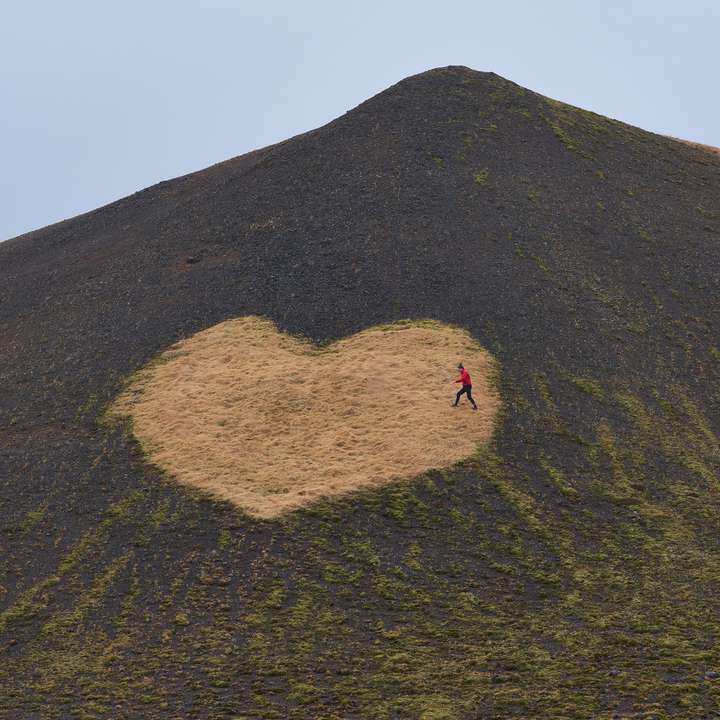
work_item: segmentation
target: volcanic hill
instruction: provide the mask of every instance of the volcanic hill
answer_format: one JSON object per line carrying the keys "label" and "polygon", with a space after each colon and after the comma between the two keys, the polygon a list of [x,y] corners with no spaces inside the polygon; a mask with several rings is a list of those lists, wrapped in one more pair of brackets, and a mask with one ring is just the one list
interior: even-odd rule
{"label": "volcanic hill", "polygon": [[[320,129],[150,188],[92,212],[0,244],[0,718],[279,718],[463,720],[494,718],[702,718],[720,715],[720,375],[719,320],[720,155],[547,99],[490,73],[449,66],[406,79]],[[131,379],[176,345],[228,320],[265,317],[283,331],[326,346],[382,324],[427,319],[464,330],[494,358],[500,407],[493,438],[457,464],[384,485],[328,497],[271,518],[259,518],[218,497],[184,486],[155,464],[131,425],[108,413]],[[411,409],[416,386],[397,387]],[[352,396],[353,386],[340,386],[338,401]]]}

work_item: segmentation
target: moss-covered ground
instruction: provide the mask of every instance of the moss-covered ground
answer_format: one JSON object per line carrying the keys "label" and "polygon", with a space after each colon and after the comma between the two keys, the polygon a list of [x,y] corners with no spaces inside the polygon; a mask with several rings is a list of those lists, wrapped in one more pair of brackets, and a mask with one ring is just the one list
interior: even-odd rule
{"label": "moss-covered ground", "polygon": [[[451,470],[431,472],[410,482],[326,502],[250,528],[240,512],[202,496],[180,491],[154,502],[137,490],[111,505],[95,525],[59,558],[54,573],[34,580],[0,616],[0,629],[13,632],[33,623],[37,630],[0,668],[4,697],[22,717],[116,717],[142,706],[181,717],[355,717],[372,719],[502,717],[705,717],[717,704],[720,686],[713,672],[720,667],[718,588],[720,581],[718,443],[696,401],[683,387],[657,387],[651,399],[641,398],[632,385],[603,385],[592,378],[562,378],[536,380],[536,397],[508,388],[508,402],[526,406],[537,442],[526,447],[542,492],[493,445]],[[569,433],[561,397],[584,404],[596,419],[593,431],[577,437]],[[206,542],[182,558],[173,554],[174,537],[199,532],[208,507],[216,522],[201,531]],[[13,532],[29,533],[45,527],[43,507],[27,513]],[[573,462],[548,455],[541,439],[547,433],[559,435]],[[147,563],[164,569],[157,577],[144,571]]]}

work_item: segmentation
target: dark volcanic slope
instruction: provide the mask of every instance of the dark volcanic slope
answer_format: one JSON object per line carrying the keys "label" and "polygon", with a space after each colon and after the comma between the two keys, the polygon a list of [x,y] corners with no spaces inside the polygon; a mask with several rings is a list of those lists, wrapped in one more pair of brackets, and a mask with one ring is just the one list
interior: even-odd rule
{"label": "dark volcanic slope", "polygon": [[[718,272],[720,156],[543,98],[494,75],[448,67],[406,79],[323,128],[141,192],[91,213],[0,244],[0,428],[0,656],[0,718],[474,718],[707,717],[719,713],[720,543]],[[431,317],[467,327],[499,359],[505,412],[494,447],[460,467],[294,513],[282,521],[262,522],[161,480],[125,431],[96,422],[126,376],[181,337],[247,312],[266,315],[288,330],[326,341],[398,317]]]}

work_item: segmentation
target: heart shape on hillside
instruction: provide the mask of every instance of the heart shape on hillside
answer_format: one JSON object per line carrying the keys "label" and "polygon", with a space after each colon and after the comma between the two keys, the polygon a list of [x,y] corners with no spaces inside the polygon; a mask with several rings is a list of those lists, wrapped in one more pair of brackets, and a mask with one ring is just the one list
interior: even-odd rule
{"label": "heart shape on hillside", "polygon": [[[279,331],[272,322],[252,315],[218,324],[176,344],[137,374],[113,407],[114,413],[131,417],[134,432],[152,462],[172,474],[181,483],[205,490],[236,504],[252,516],[271,518],[320,498],[417,475],[429,469],[447,467],[472,454],[479,444],[490,439],[499,400],[489,378],[496,363],[466,331],[433,321],[405,321],[369,329],[324,347]],[[478,411],[473,413],[465,400],[455,409],[449,404],[459,386],[452,383],[460,360],[471,371]]]}

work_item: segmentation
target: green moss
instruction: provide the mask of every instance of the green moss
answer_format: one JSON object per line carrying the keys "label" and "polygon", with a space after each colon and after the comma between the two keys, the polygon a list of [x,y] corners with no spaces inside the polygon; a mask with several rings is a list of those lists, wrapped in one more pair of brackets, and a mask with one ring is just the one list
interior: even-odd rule
{"label": "green moss", "polygon": [[544,260],[544,259],[539,256],[535,254],[531,254],[530,257],[535,263],[542,272],[547,274],[550,272],[550,268]]}
{"label": "green moss", "polygon": [[483,169],[473,173],[473,179],[476,184],[482,186],[486,184],[488,180],[489,176],[489,169]]}
{"label": "green moss", "polygon": [[615,395],[615,399],[618,403],[629,416],[642,433],[649,433],[652,427],[653,421],[643,402],[636,396],[629,392],[620,392]]}
{"label": "green moss", "polygon": [[43,503],[36,510],[28,511],[23,519],[20,523],[20,528],[21,532],[31,532],[36,526],[40,524],[47,515],[48,508],[47,503]]}
{"label": "green moss", "polygon": [[223,550],[227,549],[230,544],[231,540],[231,536],[230,531],[226,528],[222,528],[219,534],[218,539],[218,549],[222,551]]}
{"label": "green moss", "polygon": [[647,229],[641,227],[637,229],[637,231],[639,236],[644,242],[653,245],[654,241],[651,235]]}
{"label": "green moss", "polygon": [[541,453],[539,460],[541,467],[546,471],[553,482],[558,489],[564,496],[570,500],[575,501],[579,500],[579,494],[577,490],[566,478],[562,471],[552,466],[545,455]]}
{"label": "green moss", "polygon": [[314,703],[322,694],[321,690],[307,682],[299,682],[291,681],[290,686],[290,691],[288,695],[289,700],[300,705],[306,705]]}
{"label": "green moss", "polygon": [[124,555],[111,562],[105,571],[97,577],[89,591],[83,594],[80,600],[72,610],[60,613],[56,615],[43,625],[40,632],[43,637],[61,636],[69,632],[79,632],[79,626],[87,614],[92,610],[96,609],[103,599],[119,573],[124,569],[128,562],[130,556]]}
{"label": "green moss", "polygon": [[609,131],[606,119],[600,116],[560,102],[546,98],[544,100],[547,110],[541,116],[561,143],[571,152],[582,158],[590,160],[595,159],[592,149],[592,143]]}
{"label": "green moss", "polygon": [[604,487],[605,491],[608,496],[617,502],[624,504],[635,504],[641,502],[636,490],[626,470],[623,451],[618,445],[608,421],[604,419],[597,425],[597,430],[600,446],[610,461],[612,482]]}
{"label": "green moss", "polygon": [[144,493],[139,490],[132,493],[126,497],[109,507],[105,514],[110,518],[115,519],[127,519],[133,510],[144,498]]}
{"label": "green moss", "polygon": [[85,559],[95,552],[99,546],[107,542],[113,522],[109,518],[91,530],[84,534],[62,560],[59,566],[59,574],[63,575],[78,565],[81,561]]}
{"label": "green moss", "polygon": [[59,582],[59,577],[53,576],[41,581],[24,591],[13,604],[0,613],[0,632],[4,631],[10,624],[28,621],[38,613],[47,607],[49,600],[46,592]]}
{"label": "green moss", "polygon": [[589,395],[595,399],[601,402],[605,400],[605,393],[601,385],[597,382],[589,378],[571,377],[571,382],[579,389],[583,392]]}

